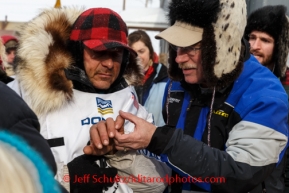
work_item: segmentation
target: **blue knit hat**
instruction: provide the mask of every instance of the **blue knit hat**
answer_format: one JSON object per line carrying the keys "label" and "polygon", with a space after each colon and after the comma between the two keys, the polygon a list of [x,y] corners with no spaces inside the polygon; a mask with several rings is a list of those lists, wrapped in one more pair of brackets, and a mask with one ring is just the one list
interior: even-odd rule
{"label": "blue knit hat", "polygon": [[[18,136],[7,131],[0,131],[0,146],[4,146],[8,148],[9,150],[10,151],[14,153],[17,158],[18,159],[22,157],[26,158],[28,159],[25,159],[30,161],[29,163],[22,160],[19,161],[19,164],[23,164],[25,168],[28,168],[27,171],[30,172],[35,181],[35,186],[39,188],[42,193],[59,193],[61,192],[58,184],[54,178],[52,171],[50,169],[46,163],[38,153],[31,147],[28,144],[24,139],[19,136]],[[36,171],[36,175],[35,172],[32,171]]]}

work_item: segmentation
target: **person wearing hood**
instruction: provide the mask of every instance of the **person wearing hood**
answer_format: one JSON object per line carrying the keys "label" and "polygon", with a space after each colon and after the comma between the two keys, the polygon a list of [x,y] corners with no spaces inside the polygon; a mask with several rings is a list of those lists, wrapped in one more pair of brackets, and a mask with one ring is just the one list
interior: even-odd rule
{"label": "person wearing hood", "polygon": [[[46,9],[39,15],[26,24],[21,31],[19,49],[17,53],[16,79],[9,84],[24,100],[36,114],[40,121],[40,131],[50,146],[57,164],[57,172],[56,179],[68,190],[72,193],[81,192],[131,192],[135,189],[145,189],[151,192],[157,191],[162,192],[167,185],[163,183],[133,183],[131,187],[122,181],[114,180],[117,174],[123,175],[148,174],[158,176],[167,174],[170,170],[166,165],[154,158],[148,158],[135,151],[125,151],[117,152],[113,145],[104,147],[110,152],[104,156],[90,156],[84,155],[83,148],[90,142],[89,132],[92,125],[109,117],[116,118],[119,110],[130,112],[148,121],[153,122],[152,115],[147,112],[143,106],[139,105],[132,86],[139,85],[143,77],[142,68],[136,59],[137,55],[127,44],[127,29],[126,25],[120,16],[112,10],[107,8],[92,8],[84,11],[75,7],[58,9],[56,8]],[[124,128],[124,133],[134,132],[132,123],[127,122]],[[105,177],[113,180],[102,181]]]}
{"label": "person wearing hood", "polygon": [[4,63],[5,70],[8,75],[9,76],[13,76],[14,74],[13,68],[14,64],[15,56],[16,56],[16,52],[18,45],[18,40],[15,36],[9,35],[2,35],[1,38],[5,47],[7,59],[7,63]]}
{"label": "person wearing hood", "polygon": [[[284,155],[288,139],[288,100],[287,95],[279,79],[265,67],[261,65],[255,57],[249,53],[248,43],[243,37],[246,21],[246,0],[193,0],[189,1],[177,0],[171,0],[168,14],[171,26],[156,36],[167,41],[170,45],[169,58],[169,74],[173,81],[168,82],[164,110],[164,118],[167,125],[158,127],[129,113],[121,111],[116,120],[109,119],[96,125],[91,133],[95,148],[109,138],[113,138],[117,149],[136,149],[145,148],[149,151],[158,155],[179,175],[187,179],[178,185],[172,185],[171,192],[209,192],[228,193],[263,192],[263,183],[281,161]],[[126,119],[136,124],[134,132],[127,135],[120,134],[119,129]],[[108,137],[107,133],[114,133]]]}
{"label": "person wearing hood", "polygon": [[[38,192],[48,192],[47,186],[50,186],[50,192],[57,193],[68,193],[53,177],[53,174],[56,174],[56,163],[50,148],[46,141],[40,133],[40,125],[37,117],[24,101],[10,88],[5,84],[13,80],[12,78],[8,76],[4,70],[0,68],[0,129],[0,136],[1,172],[1,191],[8,192],[32,192],[24,188],[32,188]],[[0,39],[0,57],[2,62],[6,62],[5,47]],[[20,158],[24,150],[28,155],[23,155],[30,160],[26,162]],[[16,154],[19,149],[20,151],[20,157]],[[39,181],[35,175],[40,176],[41,180]],[[23,183],[26,179],[29,175],[27,183]],[[32,154],[34,158],[30,158]],[[46,177],[47,181],[43,181]],[[36,163],[40,161],[43,163]],[[36,184],[30,184],[30,182],[34,183]]]}
{"label": "person wearing hood", "polygon": [[5,70],[5,67],[7,63],[7,57],[5,47],[3,44],[3,41],[0,37],[0,82],[2,82],[6,84],[7,84],[15,79],[11,78],[13,77],[8,76]]}
{"label": "person wearing hood", "polygon": [[[249,41],[250,47],[250,53],[255,56],[258,61],[263,65],[267,67],[274,75],[282,80],[285,78],[286,74],[285,74],[287,66],[286,64],[287,58],[289,51],[289,21],[286,12],[287,8],[283,5],[279,5],[273,6],[269,5],[260,8],[256,10],[250,14],[247,20],[247,25],[245,29],[244,38]],[[265,181],[263,185],[267,192],[284,192],[284,178],[285,156],[284,157],[278,166],[270,176]],[[287,176],[286,181],[288,187],[288,178]],[[288,148],[286,153],[288,156]]]}

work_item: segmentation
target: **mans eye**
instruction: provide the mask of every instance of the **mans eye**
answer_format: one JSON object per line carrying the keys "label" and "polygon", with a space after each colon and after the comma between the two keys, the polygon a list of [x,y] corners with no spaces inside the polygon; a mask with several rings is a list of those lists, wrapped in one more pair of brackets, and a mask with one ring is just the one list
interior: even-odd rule
{"label": "mans eye", "polygon": [[101,57],[102,54],[101,53],[93,52],[95,53],[91,54],[91,58],[95,59]]}
{"label": "mans eye", "polygon": [[262,41],[266,43],[270,43],[270,40],[266,39],[261,39]]}
{"label": "mans eye", "polygon": [[183,50],[185,52],[189,52],[195,50],[196,50],[195,46],[187,46],[189,47],[184,47]]}
{"label": "mans eye", "polygon": [[111,55],[112,58],[116,60],[118,60],[122,58],[123,53],[121,52],[113,52]]}

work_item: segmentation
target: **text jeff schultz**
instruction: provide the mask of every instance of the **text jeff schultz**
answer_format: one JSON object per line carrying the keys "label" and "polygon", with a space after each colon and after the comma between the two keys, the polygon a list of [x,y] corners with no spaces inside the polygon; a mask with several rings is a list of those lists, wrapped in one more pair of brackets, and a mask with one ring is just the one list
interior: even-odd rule
{"label": "text jeff schultz", "polygon": [[73,179],[71,179],[72,184],[73,183],[112,183],[116,182],[127,183],[166,183],[170,185],[171,184],[176,182],[177,183],[225,183],[226,179],[223,177],[204,177],[206,178],[198,177],[189,177],[191,176],[186,177],[172,176],[167,175],[164,177],[153,177],[140,175],[136,176],[121,176],[117,175],[114,177],[107,177],[105,174],[101,176],[99,175],[83,174],[85,175],[81,176],[75,175]]}

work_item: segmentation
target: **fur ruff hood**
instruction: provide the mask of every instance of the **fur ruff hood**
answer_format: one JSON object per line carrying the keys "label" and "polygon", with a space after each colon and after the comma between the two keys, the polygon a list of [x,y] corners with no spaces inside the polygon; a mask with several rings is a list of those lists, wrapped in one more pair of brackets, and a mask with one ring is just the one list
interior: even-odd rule
{"label": "fur ruff hood", "polygon": [[[198,27],[203,28],[202,42],[201,47],[203,71],[204,71],[204,77],[209,87],[215,87],[218,89],[228,86],[238,77],[242,70],[243,66],[243,61],[242,46],[241,42],[246,24],[246,4],[245,0],[210,0],[206,1],[202,0],[190,0],[186,1],[182,0],[172,0],[169,6],[169,13],[168,15],[171,26],[177,21],[189,24]],[[175,62],[176,52],[170,49],[169,66],[169,74],[172,79],[177,80],[184,80],[182,72],[178,67],[177,63]]]}
{"label": "fur ruff hood", "polygon": [[268,34],[274,38],[274,45],[273,60],[275,64],[275,68],[273,73],[278,77],[284,77],[287,68],[286,64],[289,51],[289,19],[287,15],[286,17],[286,12],[287,8],[283,5],[272,6],[270,5],[258,9],[252,13],[250,15],[248,18],[244,36],[248,41],[249,35],[252,31],[259,31],[264,32]]}
{"label": "fur ruff hood", "polygon": [[[84,10],[83,8],[71,7],[66,8],[58,8],[44,9],[40,14],[25,25],[20,32],[19,47],[17,51],[16,61],[17,65],[15,71],[21,90],[25,93],[24,99],[37,115],[47,113],[50,111],[59,109],[68,102],[73,100],[73,85],[72,81],[66,78],[65,71],[73,66],[75,62],[71,53],[67,47],[69,43],[69,38],[73,23]],[[136,57],[131,54],[129,61],[125,70],[123,76],[131,86],[140,84],[143,77],[142,68],[141,64],[138,64]]]}

